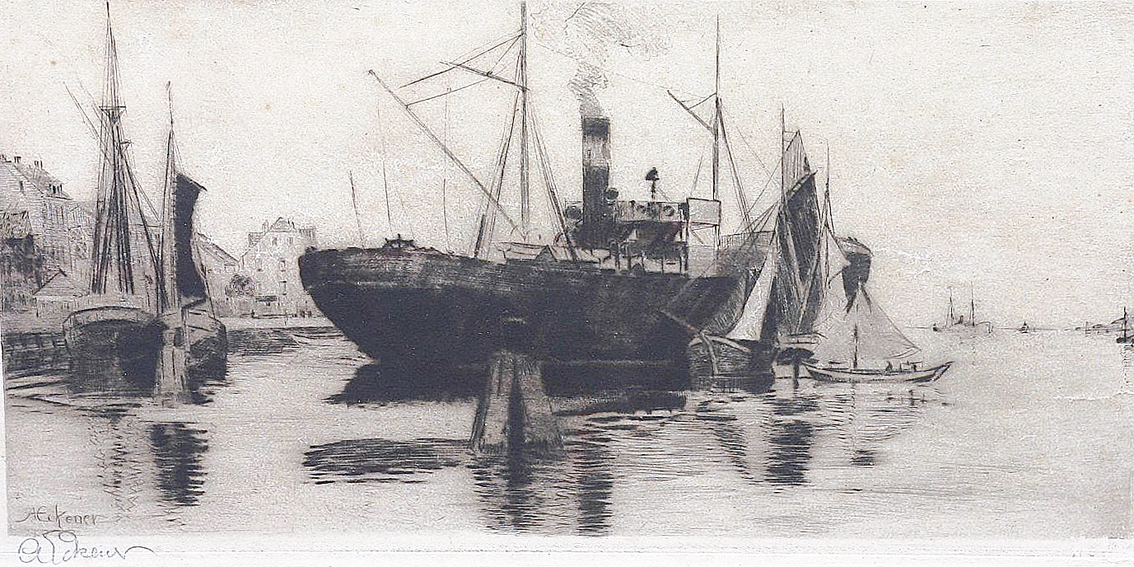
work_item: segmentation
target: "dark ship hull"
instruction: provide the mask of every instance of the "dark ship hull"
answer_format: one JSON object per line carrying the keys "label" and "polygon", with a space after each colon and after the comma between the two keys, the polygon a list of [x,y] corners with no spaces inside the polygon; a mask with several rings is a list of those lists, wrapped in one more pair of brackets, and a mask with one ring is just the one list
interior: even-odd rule
{"label": "dark ship hull", "polygon": [[[71,359],[71,384],[81,391],[88,391],[148,394],[155,386],[157,363],[163,342],[162,333],[169,325],[169,316],[156,317],[142,309],[125,306],[100,306],[76,311],[64,323],[64,337]],[[189,330],[189,347],[187,351],[187,377],[192,387],[223,374],[226,368],[227,334],[224,325],[205,311],[190,309],[186,320]]]}
{"label": "dark ship hull", "polygon": [[[564,262],[515,261],[499,263],[422,249],[385,249],[312,250],[299,259],[301,280],[321,311],[351,340],[385,368],[403,371],[413,376],[426,371],[447,374],[481,364],[500,346],[499,325],[504,318],[520,317],[528,324],[533,352],[553,368],[669,370],[686,375],[686,351],[696,319],[711,316],[727,298],[739,279],[728,277],[690,278],[680,274],[645,273],[633,275],[580,267]],[[662,312],[679,295],[688,303],[682,310],[693,321],[679,323]]]}
{"label": "dark ship hull", "polygon": [[[185,322],[189,332],[189,347],[187,351],[187,367],[188,377],[195,383],[222,375],[227,367],[227,357],[228,345],[227,330],[224,324],[206,310],[198,309],[187,309]],[[159,332],[175,325],[176,313],[166,313],[158,318]]]}
{"label": "dark ship hull", "polygon": [[140,308],[123,305],[102,305],[74,311],[64,322],[63,328],[66,345],[72,361],[72,379],[81,390],[124,391],[152,388],[161,338],[160,331],[154,328],[155,315]]}

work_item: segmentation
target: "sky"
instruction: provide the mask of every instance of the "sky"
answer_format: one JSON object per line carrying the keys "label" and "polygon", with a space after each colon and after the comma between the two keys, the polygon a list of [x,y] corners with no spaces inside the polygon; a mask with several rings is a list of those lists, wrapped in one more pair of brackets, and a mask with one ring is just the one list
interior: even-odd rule
{"label": "sky", "polygon": [[[1119,317],[1124,303],[1132,307],[1134,139],[1134,12],[1117,3],[952,2],[620,3],[612,7],[530,2],[529,67],[532,103],[560,197],[574,202],[580,193],[578,85],[581,77],[612,122],[612,184],[627,198],[647,198],[646,171],[657,166],[668,197],[708,196],[708,135],[665,91],[695,102],[713,93],[715,25],[720,17],[722,98],[744,193],[766,205],[774,199],[781,107],[788,130],[799,129],[822,184],[828,173],[836,232],[863,240],[874,252],[871,292],[896,321],[921,326],[942,319],[951,289],[958,299],[976,298],[978,317],[1002,325],[1067,326]],[[121,0],[111,4],[133,164],[143,189],[155,200],[160,194],[169,116],[169,82],[182,169],[209,189],[198,205],[198,227],[234,254],[242,253],[247,232],[282,215],[317,227],[321,246],[374,245],[398,232],[441,249],[468,250],[480,206],[479,192],[438,151],[367,71],[398,87],[519,29],[519,5],[512,2],[394,2]],[[0,16],[0,153],[41,160],[75,198],[92,199],[97,184],[98,148],[66,90],[69,86],[88,107],[102,90],[107,8],[100,1],[8,1]],[[492,80],[413,107],[480,179],[489,178],[514,91]],[[398,91],[409,102],[461,87],[481,78],[458,70]],[[609,18],[612,42],[580,31],[576,23],[589,11]],[[544,237],[552,228],[542,185],[533,189],[533,222]],[[731,185],[724,185],[725,233],[739,221]],[[513,179],[503,189],[512,215],[518,217]],[[351,204],[350,176],[354,176],[362,235]],[[496,70],[510,77],[513,51]]]}

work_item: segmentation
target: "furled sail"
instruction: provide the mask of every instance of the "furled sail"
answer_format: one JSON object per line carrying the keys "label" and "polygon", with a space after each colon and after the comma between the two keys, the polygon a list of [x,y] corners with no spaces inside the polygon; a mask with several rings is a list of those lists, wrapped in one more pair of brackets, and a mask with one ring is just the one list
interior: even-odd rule
{"label": "furled sail", "polygon": [[841,285],[829,285],[825,297],[831,297],[820,316],[825,319],[817,324],[817,330],[822,336],[814,351],[814,356],[821,364],[854,368],[880,368],[889,362],[907,359],[919,352],[919,348],[903,334],[869,295],[861,283],[854,298],[843,312],[838,309],[839,295],[845,296]]}
{"label": "furled sail", "polygon": [[193,218],[196,201],[201,191],[205,190],[203,186],[181,173],[177,173],[173,191],[173,212],[172,217],[174,238],[173,245],[173,266],[177,289],[183,306],[190,306],[204,301],[207,297],[207,290],[196,258],[194,237],[195,233]]}

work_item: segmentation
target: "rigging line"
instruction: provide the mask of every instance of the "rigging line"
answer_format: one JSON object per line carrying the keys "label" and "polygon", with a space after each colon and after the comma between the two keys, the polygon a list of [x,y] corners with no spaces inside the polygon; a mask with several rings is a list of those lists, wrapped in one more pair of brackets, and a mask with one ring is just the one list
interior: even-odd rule
{"label": "rigging line", "polygon": [[490,79],[486,77],[481,79],[454,89],[448,90],[442,93],[430,96],[407,103],[407,106],[411,106],[438,98],[444,97],[448,95],[480,84],[490,80]]}
{"label": "rigging line", "polygon": [[734,190],[739,208],[741,209],[744,220],[744,226],[751,225],[751,219],[748,211],[749,209],[748,203],[744,193],[743,188],[734,157],[728,138],[722,113],[720,127],[721,137],[724,143],[726,152],[727,153],[734,181]]}
{"label": "rigging line", "polygon": [[[465,58],[457,63],[443,63],[450,66],[444,69],[414,80],[403,85],[399,88],[404,88],[440,75],[452,70],[459,64],[464,64],[485,54],[511,41],[513,45],[519,38],[519,34],[514,34],[508,36],[503,40],[488,48],[474,55]],[[509,45],[508,50],[513,46]]]}
{"label": "rigging line", "polygon": [[359,238],[359,244],[361,247],[365,247],[365,239],[360,216],[358,208],[356,190],[352,171],[348,171],[348,175],[351,191],[352,202]]}
{"label": "rigging line", "polygon": [[[449,223],[447,211],[447,183],[450,164],[444,161],[443,169],[442,198],[443,220],[446,238],[446,252],[452,249]],[[444,105],[444,119],[445,123],[444,130],[444,140],[448,145],[451,135],[450,106],[447,98]],[[451,81],[447,85],[447,91],[451,93]]]}
{"label": "rigging line", "polygon": [[[447,90],[445,93],[429,96],[409,103],[405,106],[411,106],[423,102],[446,96],[449,94],[477,85],[493,78],[486,76],[482,79],[455,89]],[[496,69],[515,43],[518,37],[513,40],[513,44],[509,46],[489,69],[488,73],[490,74]],[[456,67],[449,67],[451,69]]]}
{"label": "rigging line", "polygon": [[[764,163],[760,156],[748,141],[743,132],[740,128],[735,128],[736,132],[740,137],[742,141],[756,159],[758,163],[764,171],[770,175],[773,175],[770,169]],[[731,114],[728,115],[729,120],[733,120]]]}
{"label": "rigging line", "polygon": [[422,119],[413,112],[412,108],[406,106],[396,92],[372,70],[367,71],[391,97],[402,106],[404,111],[431,141],[439,146],[441,150],[475,185],[481,192],[489,198],[500,214],[508,223],[514,229],[518,228],[516,222],[503,210],[503,206],[499,202],[468,167],[439,139]]}
{"label": "rigging line", "polygon": [[516,87],[524,91],[528,90],[526,86],[522,85],[515,81],[511,81],[500,76],[494,73],[490,70],[486,71],[474,68],[463,64],[450,63],[456,67],[467,71],[476,74]]}
{"label": "rigging line", "polygon": [[703,147],[698,163],[696,171],[693,177],[692,184],[688,194],[692,198],[695,194],[697,185],[701,173],[705,155],[705,147]]}
{"label": "rigging line", "polygon": [[[502,132],[497,160],[493,173],[491,190],[493,197],[498,204],[502,190],[508,156],[511,142],[515,128],[516,116],[519,105],[519,92],[514,98],[512,118]],[[482,213],[474,248],[474,257],[480,258],[482,253],[494,236],[497,212],[501,210],[499,207],[493,208],[491,200],[487,199],[484,204],[485,209]]]}
{"label": "rigging line", "polygon": [[387,216],[387,226],[388,234],[394,236],[394,230],[392,222],[391,203],[390,203],[388,183],[386,171],[387,155],[386,141],[385,136],[384,127],[381,116],[381,104],[376,104],[376,112],[380,138],[380,146],[382,157],[382,174],[385,205]]}
{"label": "rigging line", "polygon": [[547,191],[547,195],[562,234],[567,244],[569,254],[573,263],[578,264],[577,252],[570,236],[559,198],[552,171],[540,130],[536,113],[532,111],[530,115],[532,120],[532,128],[535,140],[539,166],[544,178],[545,187]]}
{"label": "rigging line", "polygon": [[717,96],[717,93],[713,93],[708,95],[701,100],[695,104],[689,106],[688,109],[694,109],[698,106],[711,99],[715,96]]}

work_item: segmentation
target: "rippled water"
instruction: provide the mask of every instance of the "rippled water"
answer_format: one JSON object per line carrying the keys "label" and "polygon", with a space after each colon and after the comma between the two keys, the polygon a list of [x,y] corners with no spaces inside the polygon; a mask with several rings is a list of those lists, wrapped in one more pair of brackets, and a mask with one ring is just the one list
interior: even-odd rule
{"label": "rippled water", "polygon": [[42,374],[6,380],[9,524],[16,534],[40,528],[30,509],[57,506],[66,514],[96,515],[95,525],[76,527],[84,533],[149,533],[196,531],[374,531],[463,530],[549,534],[664,534],[863,537],[1101,537],[1130,535],[1134,418],[1131,400],[1134,353],[1108,338],[1058,332],[1023,335],[1005,331],[983,340],[914,332],[931,359],[946,357],[957,361],[941,381],[930,385],[841,385],[779,379],[770,391],[611,391],[551,399],[566,446],[554,454],[473,455],[467,448],[479,386],[439,389],[384,383],[380,373],[350,343],[335,335],[295,342],[285,330],[247,332],[234,337],[227,375],[200,390],[196,403],[165,407],[143,398],[108,398],[74,392],[63,375]]}

